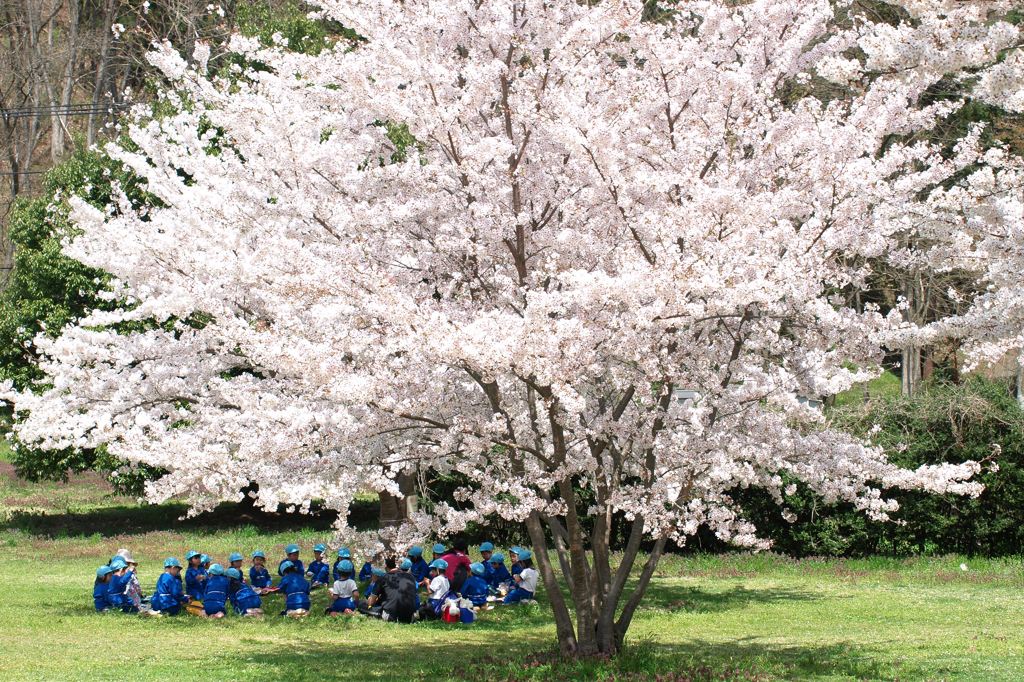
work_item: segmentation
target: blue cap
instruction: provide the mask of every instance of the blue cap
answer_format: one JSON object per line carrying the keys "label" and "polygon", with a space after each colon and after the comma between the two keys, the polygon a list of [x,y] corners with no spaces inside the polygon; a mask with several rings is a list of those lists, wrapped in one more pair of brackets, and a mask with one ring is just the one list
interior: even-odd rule
{"label": "blue cap", "polygon": [[224,571],[224,573],[227,577],[232,578],[236,580],[241,580],[242,576],[241,572],[235,568],[229,568]]}
{"label": "blue cap", "polygon": [[165,560],[164,564],[164,568],[173,567],[181,567],[180,563],[175,557],[170,557]]}
{"label": "blue cap", "polygon": [[229,562],[240,561],[244,559],[243,555],[237,552],[233,552],[228,558]]}
{"label": "blue cap", "polygon": [[295,564],[290,561],[286,560],[279,565],[279,571],[283,574],[287,570],[291,568],[295,568]]}
{"label": "blue cap", "polygon": [[443,554],[446,550],[445,546],[442,544],[438,543],[433,546],[433,552],[439,554]]}
{"label": "blue cap", "polygon": [[431,568],[435,568],[443,571],[448,569],[448,562],[442,559],[436,559],[428,566]]}
{"label": "blue cap", "polygon": [[288,554],[295,553],[300,551],[300,549],[297,545],[293,544],[289,544],[286,548],[285,553]]}
{"label": "blue cap", "polygon": [[205,564],[210,562],[211,560],[209,556],[205,554],[201,554],[201,564]]}
{"label": "blue cap", "polygon": [[185,561],[190,561],[192,557],[201,556],[200,553],[194,550],[190,550],[185,556]]}
{"label": "blue cap", "polygon": [[123,558],[119,556],[114,556],[111,561],[109,565],[113,572],[121,569],[127,567],[127,562]]}
{"label": "blue cap", "polygon": [[418,546],[414,546],[409,549],[408,556],[413,557],[421,557],[423,553],[422,547]]}
{"label": "blue cap", "polygon": [[216,576],[221,576],[225,575],[225,569],[219,563],[215,563],[210,567],[209,572],[210,574]]}
{"label": "blue cap", "polygon": [[97,578],[101,578],[113,572],[113,570],[108,566],[102,566],[96,570]]}
{"label": "blue cap", "polygon": [[350,573],[354,572],[354,567],[352,562],[344,558],[338,565],[339,572]]}
{"label": "blue cap", "polygon": [[524,549],[519,553],[519,560],[523,561],[524,560],[530,560],[532,557],[532,551]]}
{"label": "blue cap", "polygon": [[482,576],[485,572],[485,568],[483,563],[474,563],[470,565],[470,569],[473,574],[477,576]]}
{"label": "blue cap", "polygon": [[316,544],[313,549],[316,552],[325,552],[326,550],[326,546],[321,543]]}
{"label": "blue cap", "polygon": [[494,553],[491,557],[489,561],[491,564],[495,563],[502,564],[505,562],[505,558],[503,554],[499,553]]}
{"label": "blue cap", "polygon": [[510,553],[513,554],[519,555],[524,550],[518,546],[514,546],[510,549]]}
{"label": "blue cap", "polygon": [[256,550],[252,555],[252,559],[254,559],[258,557],[266,558],[264,552],[259,550]]}
{"label": "blue cap", "polygon": [[410,570],[412,566],[412,561],[409,559],[405,559],[400,565],[400,569],[403,570]]}
{"label": "blue cap", "polygon": [[479,551],[483,552],[485,551],[490,552],[494,552],[494,545],[489,542],[485,542],[480,545]]}
{"label": "blue cap", "polygon": [[351,551],[346,547],[342,547],[344,548],[339,549],[337,553],[338,558],[351,558]]}
{"label": "blue cap", "polygon": [[386,575],[386,571],[384,569],[376,568],[372,568],[372,573],[374,576],[381,577],[385,575]]}

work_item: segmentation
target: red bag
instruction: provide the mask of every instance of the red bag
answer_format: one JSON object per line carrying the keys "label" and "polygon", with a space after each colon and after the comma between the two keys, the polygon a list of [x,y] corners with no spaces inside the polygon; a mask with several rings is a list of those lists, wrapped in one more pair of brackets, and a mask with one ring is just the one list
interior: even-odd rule
{"label": "red bag", "polygon": [[445,605],[442,609],[442,616],[445,623],[456,623],[460,622],[461,615],[461,611],[456,603],[453,603]]}

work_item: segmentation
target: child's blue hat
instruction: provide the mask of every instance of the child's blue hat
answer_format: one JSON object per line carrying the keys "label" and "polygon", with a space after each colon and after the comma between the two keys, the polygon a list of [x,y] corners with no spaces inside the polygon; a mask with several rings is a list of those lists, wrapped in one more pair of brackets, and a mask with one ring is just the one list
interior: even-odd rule
{"label": "child's blue hat", "polygon": [[503,554],[499,553],[494,553],[489,560],[491,564],[495,563],[502,564],[505,562],[505,558]]}
{"label": "child's blue hat", "polygon": [[228,557],[229,562],[242,561],[244,558],[241,553],[235,552]]}
{"label": "child's blue hat", "polygon": [[326,546],[321,543],[316,544],[313,549],[315,551],[321,552],[325,552],[326,550]]}
{"label": "child's blue hat", "polygon": [[412,566],[412,561],[408,559],[404,559],[400,566],[401,571],[402,570],[410,570]]}
{"label": "child's blue hat", "polygon": [[423,549],[419,546],[414,546],[409,549],[408,556],[413,557],[421,557],[423,553]]}
{"label": "child's blue hat", "polygon": [[119,556],[114,556],[111,561],[109,565],[112,571],[116,571],[126,567],[127,563],[123,558]]}
{"label": "child's blue hat", "polygon": [[479,551],[483,552],[485,551],[490,552],[494,552],[494,545],[490,542],[485,542],[480,545]]}
{"label": "child's blue hat", "polygon": [[225,575],[225,569],[219,563],[215,563],[210,567],[209,572],[210,574],[216,576],[221,576]]}
{"label": "child's blue hat", "polygon": [[472,574],[478,576],[482,576],[485,572],[485,568],[483,563],[473,563],[470,567]]}
{"label": "child's blue hat", "polygon": [[175,557],[170,557],[165,560],[164,564],[164,568],[173,567],[181,567],[180,563]]}
{"label": "child's blue hat", "polygon": [[354,572],[354,567],[352,562],[346,559],[340,562],[338,566],[339,572],[350,573]]}
{"label": "child's blue hat", "polygon": [[285,553],[288,554],[295,553],[300,551],[300,549],[297,545],[293,544],[289,544],[286,548]]}
{"label": "child's blue hat", "polygon": [[211,560],[209,556],[205,554],[201,554],[201,564],[205,564],[210,562]]}
{"label": "child's blue hat", "polygon": [[196,556],[201,556],[200,553],[194,550],[190,550],[185,556],[185,560],[190,562],[190,559]]}
{"label": "child's blue hat", "polygon": [[532,557],[532,551],[523,549],[519,554],[519,561],[530,560]]}
{"label": "child's blue hat", "polygon": [[113,570],[108,566],[101,566],[96,572],[97,578],[101,578],[113,572]]}
{"label": "child's blue hat", "polygon": [[266,558],[264,552],[259,550],[256,550],[252,555],[252,559],[254,559],[258,557]]}
{"label": "child's blue hat", "polygon": [[236,580],[241,580],[242,576],[241,572],[237,569],[233,568],[229,568],[224,571],[224,573],[227,577],[232,578]]}
{"label": "child's blue hat", "polygon": [[433,552],[439,554],[443,554],[445,551],[445,546],[442,544],[438,543],[433,546]]}
{"label": "child's blue hat", "polygon": [[435,559],[428,567],[443,570],[447,570],[448,566],[448,562],[442,559]]}
{"label": "child's blue hat", "polygon": [[350,549],[344,547],[339,549],[337,553],[338,558],[350,558],[351,554]]}
{"label": "child's blue hat", "polygon": [[373,576],[381,577],[385,575],[386,575],[386,571],[384,569],[374,568],[373,567],[372,572]]}
{"label": "child's blue hat", "polygon": [[510,553],[518,555],[524,550],[518,546],[514,546],[510,549]]}
{"label": "child's blue hat", "polygon": [[286,560],[280,564],[279,569],[282,574],[287,570],[295,567],[295,564],[290,561]]}

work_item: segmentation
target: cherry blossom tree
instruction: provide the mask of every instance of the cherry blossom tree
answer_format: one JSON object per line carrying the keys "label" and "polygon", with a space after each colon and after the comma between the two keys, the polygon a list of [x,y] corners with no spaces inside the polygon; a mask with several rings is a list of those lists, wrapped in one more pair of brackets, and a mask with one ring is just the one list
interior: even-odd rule
{"label": "cherry blossom tree", "polygon": [[[147,491],[151,501],[186,496],[197,513],[257,482],[259,505],[308,507],[312,498],[343,511],[361,485],[398,495],[398,474],[427,469],[464,474],[472,484],[383,537],[392,542],[455,533],[493,513],[526,524],[552,607],[563,653],[615,653],[669,541],[681,544],[703,524],[741,547],[769,547],[729,496],[736,487],[765,487],[781,505],[798,480],[829,501],[846,500],[882,520],[897,508],[881,491],[895,487],[978,495],[974,463],[902,471],[872,444],[832,430],[802,398],[837,393],[869,378],[882,357],[880,344],[901,334],[899,316],[844,308],[836,291],[864,283],[868,271],[847,264],[887,253],[919,194],[956,174],[957,166],[924,143],[900,143],[958,105],[919,101],[929,85],[970,68],[975,77],[1020,38],[1015,27],[992,18],[1000,3],[904,0],[890,24],[826,0],[680,1],[659,21],[645,20],[644,6],[627,0],[466,1],[324,0],[322,12],[363,37],[312,57],[236,36],[231,77],[206,75],[207,51],[188,64],[168,45],[150,55],[176,87],[165,96],[180,112],[158,120],[138,111],[130,149],[110,146],[107,152],[145,180],[162,207],[141,209],[124,200],[102,212],[78,201],[67,254],[118,277],[108,295],[124,304],[114,312],[96,312],[55,339],[39,338],[49,388],[40,395],[6,393],[23,417],[16,427],[21,442],[47,448],[107,445],[113,454],[169,471]],[[611,518],[617,513],[632,524],[617,566],[610,553]],[[417,144],[397,149],[387,133],[404,123]],[[818,100],[807,83],[829,79],[840,95]],[[656,541],[635,573],[644,536]],[[569,589],[568,602],[558,587],[557,565]],[[352,540],[342,514],[338,534]],[[574,488],[593,496],[584,507]]]}

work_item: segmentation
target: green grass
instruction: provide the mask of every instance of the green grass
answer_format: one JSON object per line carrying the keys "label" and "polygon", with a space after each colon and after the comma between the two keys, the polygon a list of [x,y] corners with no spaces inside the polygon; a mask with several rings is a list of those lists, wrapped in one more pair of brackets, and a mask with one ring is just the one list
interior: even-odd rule
{"label": "green grass", "polygon": [[[886,371],[868,382],[868,389],[869,397],[873,399],[882,397],[886,397],[901,394],[901,379],[890,371]],[[852,389],[836,395],[834,405],[837,407],[861,404],[864,400],[864,394],[861,386],[856,386]]]}
{"label": "green grass", "polygon": [[[329,619],[316,614],[301,623],[269,615],[263,622],[234,618],[209,623],[190,616],[158,619],[95,613],[91,602],[92,575],[120,547],[130,547],[140,561],[143,587],[151,591],[164,557],[196,548],[222,560],[231,551],[265,550],[272,559],[282,555],[284,545],[297,540],[307,560],[312,543],[329,537],[329,526],[319,516],[241,519],[231,504],[206,519],[179,520],[181,506],[145,507],[110,495],[93,481],[73,480],[68,486],[30,485],[13,479],[8,468],[0,472],[0,496],[7,514],[0,522],[0,574],[4,591],[0,604],[0,667],[2,680],[161,680],[197,677],[213,680],[524,680],[651,679],[654,674],[709,665],[719,674],[726,668],[761,671],[768,679],[841,682],[866,680],[1007,682],[1024,679],[1024,653],[1018,624],[1024,615],[1024,565],[1020,558],[992,560],[951,557],[853,560],[792,560],[775,555],[669,556],[662,562],[627,640],[627,654],[613,661],[558,662],[549,655],[554,645],[554,625],[547,605],[493,610],[471,627],[434,623],[398,626],[352,617]],[[314,592],[314,613],[322,612],[328,597]],[[280,606],[280,597],[270,597],[268,611]]]}

